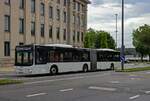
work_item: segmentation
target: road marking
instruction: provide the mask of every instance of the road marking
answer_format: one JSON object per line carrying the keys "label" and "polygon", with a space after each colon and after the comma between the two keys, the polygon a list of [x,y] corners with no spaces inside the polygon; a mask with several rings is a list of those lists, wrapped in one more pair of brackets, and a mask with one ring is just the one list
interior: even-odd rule
{"label": "road marking", "polygon": [[89,89],[99,90],[108,91],[116,91],[116,88],[110,88],[102,87],[90,86]]}
{"label": "road marking", "polygon": [[130,78],[131,80],[135,80],[137,78]]}
{"label": "road marking", "polygon": [[108,75],[110,75],[110,73],[105,73],[101,75],[85,76],[76,77],[64,78],[59,79],[45,80],[41,81],[29,82],[23,84],[25,85],[34,84],[45,83],[49,82],[62,81],[74,80],[87,78],[100,77]]}
{"label": "road marking", "polygon": [[146,74],[150,74],[150,72],[146,72]]}
{"label": "road marking", "polygon": [[37,96],[46,95],[46,93],[38,93],[36,94],[28,95],[25,97],[33,97]]}
{"label": "road marking", "polygon": [[109,81],[111,82],[109,83],[116,84],[121,83],[118,81]]}
{"label": "road marking", "polygon": [[150,91],[145,91],[146,94],[150,94]]}
{"label": "road marking", "polygon": [[135,77],[139,75],[130,74],[129,76]]}
{"label": "road marking", "polygon": [[61,92],[65,92],[74,90],[72,89],[74,88],[70,88],[68,89],[58,90]]}
{"label": "road marking", "polygon": [[141,96],[140,95],[136,95],[131,97],[128,99],[132,100],[137,98]]}
{"label": "road marking", "polygon": [[132,80],[141,80],[141,78],[129,78]]}

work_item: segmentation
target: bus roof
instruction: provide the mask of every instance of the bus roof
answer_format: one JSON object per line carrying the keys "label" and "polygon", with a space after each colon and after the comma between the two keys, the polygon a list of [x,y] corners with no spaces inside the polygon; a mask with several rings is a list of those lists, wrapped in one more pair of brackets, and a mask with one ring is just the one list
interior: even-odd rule
{"label": "bus roof", "polygon": [[46,44],[41,46],[47,46],[56,47],[60,47],[69,48],[73,48],[73,46],[72,45],[62,44]]}
{"label": "bus roof", "polygon": [[100,49],[95,49],[98,51],[105,51],[116,52],[116,50],[112,49],[102,48]]}

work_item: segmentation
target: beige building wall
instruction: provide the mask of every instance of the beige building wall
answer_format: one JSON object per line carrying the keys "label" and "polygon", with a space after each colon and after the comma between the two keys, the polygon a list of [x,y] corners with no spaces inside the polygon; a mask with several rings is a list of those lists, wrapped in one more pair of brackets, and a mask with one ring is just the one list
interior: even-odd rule
{"label": "beige building wall", "polygon": [[[10,66],[14,63],[15,51],[15,47],[21,43],[26,44],[43,44],[52,43],[69,44],[78,47],[83,47],[83,42],[82,38],[83,38],[87,28],[87,6],[90,2],[87,0],[66,0],[68,5],[64,6],[64,0],[61,0],[60,1],[60,3],[56,2],[60,0],[58,0],[35,0],[35,13],[31,13],[31,0],[24,0],[24,5],[23,9],[19,6],[21,0],[11,0],[9,5],[4,2],[9,1],[9,0],[0,0],[0,48],[1,46],[0,53],[0,67],[9,66]],[[10,42],[10,56],[4,56],[4,43],[5,41]],[[5,15],[9,15],[10,17],[10,32],[5,32],[4,27],[5,29]],[[24,19],[24,32],[22,33],[19,32],[19,28],[20,24],[19,19]],[[35,22],[35,35],[31,35],[31,22]],[[49,18],[49,9],[50,5],[53,9],[53,18]],[[43,3],[44,5],[44,16],[41,15],[41,8],[40,4]],[[41,33],[41,24],[44,24],[44,35],[42,38]],[[60,11],[60,18],[59,22],[56,18],[57,18],[57,9],[61,10]],[[53,38],[49,37],[49,29],[51,25],[52,27],[52,37]],[[57,28],[60,28],[59,39],[57,37]],[[64,29],[66,29],[66,40],[64,40]],[[66,12],[66,24],[64,21],[64,12]],[[80,24],[78,24],[78,18],[80,18]],[[74,33],[75,31],[75,40],[73,40]],[[78,36],[77,32],[78,33],[80,34]],[[80,10],[77,9],[80,8]],[[72,16],[75,15],[75,17]]]}

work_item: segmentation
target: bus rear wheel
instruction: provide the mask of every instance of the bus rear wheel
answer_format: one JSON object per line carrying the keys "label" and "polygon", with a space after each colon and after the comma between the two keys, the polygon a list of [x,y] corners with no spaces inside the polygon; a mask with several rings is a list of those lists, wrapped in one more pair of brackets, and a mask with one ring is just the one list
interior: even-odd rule
{"label": "bus rear wheel", "polygon": [[88,72],[88,65],[86,64],[84,64],[83,68],[83,72]]}
{"label": "bus rear wheel", "polygon": [[50,70],[50,74],[54,75],[58,73],[58,70],[57,66],[52,66]]}

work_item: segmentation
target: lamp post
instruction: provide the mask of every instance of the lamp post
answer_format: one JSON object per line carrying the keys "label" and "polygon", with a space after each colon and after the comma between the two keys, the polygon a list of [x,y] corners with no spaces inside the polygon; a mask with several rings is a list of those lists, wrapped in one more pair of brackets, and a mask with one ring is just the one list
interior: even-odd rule
{"label": "lamp post", "polygon": [[124,52],[125,47],[124,44],[124,0],[122,0],[122,39],[121,52],[121,66],[123,71],[124,69],[124,63],[125,59]]}
{"label": "lamp post", "polygon": [[116,32],[115,30],[116,34],[116,50],[117,48],[117,37],[118,31],[118,27],[117,22],[118,24],[118,14],[115,14],[116,20]]}

